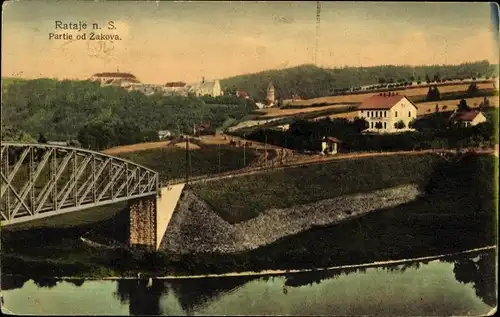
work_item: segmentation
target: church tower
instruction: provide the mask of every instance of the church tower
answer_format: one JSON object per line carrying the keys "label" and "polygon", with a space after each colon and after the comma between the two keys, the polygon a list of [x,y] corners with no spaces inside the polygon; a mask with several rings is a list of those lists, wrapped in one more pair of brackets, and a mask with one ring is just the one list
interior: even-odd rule
{"label": "church tower", "polygon": [[273,104],[275,101],[275,89],[272,83],[273,82],[269,82],[269,84],[267,88],[267,101],[271,104]]}

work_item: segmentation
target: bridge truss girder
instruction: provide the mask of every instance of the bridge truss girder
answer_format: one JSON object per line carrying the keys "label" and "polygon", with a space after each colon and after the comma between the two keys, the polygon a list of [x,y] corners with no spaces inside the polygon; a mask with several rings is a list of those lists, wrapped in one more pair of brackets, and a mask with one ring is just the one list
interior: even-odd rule
{"label": "bridge truss girder", "polygon": [[27,144],[2,142],[1,147],[0,173],[1,177],[0,204],[0,217],[2,226],[18,223],[74,211],[81,210],[141,197],[155,195],[159,193],[158,173],[145,167],[126,160],[89,150],[42,144]]}

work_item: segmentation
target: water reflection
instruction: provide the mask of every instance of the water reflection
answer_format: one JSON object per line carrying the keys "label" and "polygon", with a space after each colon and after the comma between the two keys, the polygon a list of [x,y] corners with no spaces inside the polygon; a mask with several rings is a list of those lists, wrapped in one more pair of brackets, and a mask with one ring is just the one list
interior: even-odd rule
{"label": "water reflection", "polygon": [[[273,287],[278,287],[274,281],[275,277],[271,276],[262,277],[234,277],[168,280],[148,279],[121,280],[108,283],[117,283],[113,296],[121,303],[128,306],[129,315],[159,315],[170,314],[169,310],[181,309],[187,315],[197,314],[205,310],[214,303],[226,300],[233,293],[245,294],[249,282],[258,281],[265,294],[272,294]],[[460,283],[472,286],[477,297],[481,299],[486,305],[496,307],[496,262],[494,251],[466,256],[461,256],[434,261],[411,262],[402,264],[381,266],[374,268],[356,268],[337,270],[319,270],[311,272],[281,275],[278,279],[280,285],[284,279],[283,292],[286,298],[293,297],[298,294],[291,290],[295,288],[313,287],[326,281],[353,274],[364,275],[369,275],[377,271],[384,271],[398,274],[423,269],[431,262],[435,265],[440,262],[454,265],[446,269]],[[21,276],[3,276],[1,280],[1,288],[5,291],[21,289],[29,279]],[[50,278],[34,278],[33,281],[38,288],[49,289],[54,288],[63,281]],[[79,288],[85,284],[85,280],[81,279],[64,280]],[[174,305],[171,300],[167,303],[161,299],[167,298],[174,299],[176,307],[168,305]],[[274,295],[273,301],[285,302],[285,300]]]}
{"label": "water reflection", "polygon": [[167,296],[170,291],[173,291],[183,311],[188,315],[192,315],[196,311],[214,301],[222,295],[233,292],[251,280],[259,279],[256,277],[240,278],[234,277],[229,277],[221,279],[205,278],[201,279],[165,280],[152,279],[134,280],[118,280],[115,295],[122,303],[128,302],[130,315],[155,315],[166,314],[160,310],[160,297]]}
{"label": "water reflection", "polygon": [[496,306],[497,302],[496,294],[497,295],[496,265],[495,252],[490,252],[481,254],[476,257],[458,257],[440,260],[443,262],[453,263],[454,265],[453,271],[456,280],[464,284],[472,283],[474,289],[477,296],[483,300],[483,302],[490,306]]}
{"label": "water reflection", "polygon": [[154,279],[150,280],[146,279],[141,279],[139,280],[119,280],[117,283],[117,288],[114,294],[122,303],[129,302],[129,315],[160,315],[160,297],[168,294],[169,289],[164,281]]}

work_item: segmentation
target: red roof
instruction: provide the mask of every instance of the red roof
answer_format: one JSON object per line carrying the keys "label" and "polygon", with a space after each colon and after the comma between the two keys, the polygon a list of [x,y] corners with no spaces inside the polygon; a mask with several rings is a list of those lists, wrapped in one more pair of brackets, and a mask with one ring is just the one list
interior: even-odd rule
{"label": "red roof", "polygon": [[185,87],[186,85],[186,83],[182,82],[168,82],[164,85],[167,87]]}
{"label": "red roof", "polygon": [[98,77],[109,77],[126,78],[136,78],[135,76],[129,73],[111,72],[104,72],[102,73],[98,73],[93,75],[93,76]]}
{"label": "red roof", "polygon": [[471,121],[475,119],[476,117],[480,112],[479,111],[475,111],[471,110],[473,111],[459,112],[457,112],[452,115],[450,119],[457,121]]}
{"label": "red roof", "polygon": [[247,92],[242,90],[238,90],[236,93],[237,96],[240,97],[248,97],[248,93]]}
{"label": "red roof", "polygon": [[357,108],[358,110],[373,109],[389,109],[393,107],[396,103],[402,100],[402,99],[406,97],[402,95],[393,95],[389,96],[379,95],[375,95],[363,101]]}
{"label": "red roof", "polygon": [[340,143],[341,141],[338,139],[334,137],[328,137],[326,138],[327,140],[328,141],[336,143]]}

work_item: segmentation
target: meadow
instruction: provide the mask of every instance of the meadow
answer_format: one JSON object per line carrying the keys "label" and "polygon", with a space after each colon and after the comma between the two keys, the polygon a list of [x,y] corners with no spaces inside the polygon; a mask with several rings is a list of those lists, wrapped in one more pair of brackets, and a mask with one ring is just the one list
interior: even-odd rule
{"label": "meadow", "polygon": [[[318,104],[324,103],[331,104],[354,103],[360,103],[364,100],[374,95],[377,95],[381,92],[370,92],[368,93],[342,95],[323,97],[305,100],[299,100],[292,103],[292,105],[302,106]],[[441,94],[459,92],[466,92],[470,84],[471,83],[465,84],[436,84]],[[429,86],[423,87],[409,88],[397,91],[400,95],[404,95],[410,98],[426,97],[429,87]],[[494,88],[493,82],[487,82],[483,83],[478,83],[477,85],[479,89],[489,90],[493,90]]]}
{"label": "meadow", "polygon": [[250,164],[258,156],[254,151],[247,149],[245,154],[246,156],[246,161],[244,166],[244,157],[243,148],[238,148],[225,145],[211,145],[200,143],[198,145],[199,149],[189,151],[189,155],[190,165],[186,164],[186,150],[179,147],[166,147],[144,150],[138,152],[116,153],[117,156],[147,167],[159,172],[160,180],[165,181],[183,178],[186,176],[186,170],[189,165],[190,176],[199,176],[226,172],[241,169]]}

